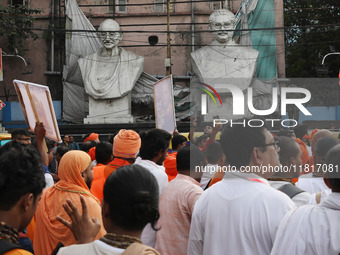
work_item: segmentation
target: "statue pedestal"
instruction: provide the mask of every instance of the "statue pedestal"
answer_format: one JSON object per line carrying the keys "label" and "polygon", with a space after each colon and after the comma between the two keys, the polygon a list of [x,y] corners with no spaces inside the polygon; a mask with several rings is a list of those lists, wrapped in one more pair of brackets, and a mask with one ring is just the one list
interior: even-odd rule
{"label": "statue pedestal", "polygon": [[104,124],[127,123],[133,123],[134,119],[131,113],[131,92],[129,94],[120,98],[110,99],[96,100],[89,96],[89,115],[84,120],[84,124]]}

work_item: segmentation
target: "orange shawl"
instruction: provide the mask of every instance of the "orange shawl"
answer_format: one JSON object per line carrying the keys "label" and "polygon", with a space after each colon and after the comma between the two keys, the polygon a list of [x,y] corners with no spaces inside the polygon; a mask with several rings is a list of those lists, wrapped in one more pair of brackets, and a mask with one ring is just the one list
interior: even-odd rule
{"label": "orange shawl", "polygon": [[91,184],[91,188],[90,190],[93,195],[100,201],[102,201],[103,197],[103,188],[106,180],[104,174],[104,168],[107,166],[99,163],[94,167],[93,168],[93,179]]}
{"label": "orange shawl", "polygon": [[[130,165],[130,163],[128,161],[121,158],[114,158],[109,164],[105,166],[104,170],[104,174],[105,180],[105,182],[110,175],[112,173],[117,169],[123,166]],[[102,188],[103,189],[104,185]]]}
{"label": "orange shawl", "polygon": [[164,167],[165,167],[165,171],[168,176],[168,180],[169,182],[174,179],[177,175],[178,173],[177,168],[177,164],[176,157],[178,152],[176,151],[175,151],[171,154],[169,154],[163,163]]}
{"label": "orange shawl", "polygon": [[[90,218],[95,217],[102,221],[101,212],[101,208],[98,201],[90,192],[81,174],[89,165],[91,163],[91,159],[87,153],[77,150],[73,150],[66,153],[61,160],[58,170],[60,181],[52,187],[45,190],[39,203],[36,213],[36,226],[34,238],[34,250],[36,255],[40,255],[51,254],[58,243],[61,242],[66,246],[77,243],[71,231],[56,219],[56,216],[59,215],[65,219],[70,221],[69,217],[63,208],[62,205],[68,197],[78,209],[81,214],[82,211],[80,199],[80,195],[84,196],[87,206]],[[102,227],[97,236],[95,237],[98,239],[104,235],[105,231],[101,222]]]}

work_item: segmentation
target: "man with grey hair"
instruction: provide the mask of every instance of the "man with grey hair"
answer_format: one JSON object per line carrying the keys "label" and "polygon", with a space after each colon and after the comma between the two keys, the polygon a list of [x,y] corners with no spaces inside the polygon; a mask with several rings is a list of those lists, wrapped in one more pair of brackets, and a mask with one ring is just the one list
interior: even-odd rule
{"label": "man with grey hair", "polygon": [[105,117],[110,118],[114,118],[121,117],[120,122],[132,122],[128,120],[124,121],[131,112],[130,92],[143,71],[144,58],[122,48],[118,46],[123,37],[119,24],[115,21],[111,19],[106,19],[100,25],[98,31],[98,36],[103,46],[96,52],[78,60],[86,92],[89,96],[89,114],[88,119],[101,117],[101,121],[96,123],[105,123]]}

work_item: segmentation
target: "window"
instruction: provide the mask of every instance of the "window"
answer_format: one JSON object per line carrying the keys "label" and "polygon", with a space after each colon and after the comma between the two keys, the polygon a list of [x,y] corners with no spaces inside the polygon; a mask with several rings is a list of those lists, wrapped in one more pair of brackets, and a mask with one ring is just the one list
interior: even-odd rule
{"label": "window", "polygon": [[[154,0],[155,5],[154,6],[154,12],[167,12],[167,0]],[[170,12],[175,12],[175,0],[170,0]]]}
{"label": "window", "polygon": [[[120,13],[124,13],[127,12],[127,6],[117,6],[116,8],[116,12]],[[125,0],[117,0],[118,4],[119,5],[123,5],[127,4],[127,1]]]}
{"label": "window", "polygon": [[28,6],[28,0],[11,0],[11,5],[15,5],[13,6],[18,5],[24,5]]}
{"label": "window", "polygon": [[211,4],[211,8],[210,6],[211,10],[218,10],[223,8],[222,3],[221,1],[212,1]]}
{"label": "window", "polygon": [[[112,12],[113,12],[113,8],[115,7],[115,12],[118,13],[126,13],[127,11],[127,6],[124,6],[126,3],[127,5],[127,0],[109,0],[109,11]],[[121,6],[119,5],[124,5],[122,6]]]}
{"label": "window", "polygon": [[154,5],[154,11],[157,12],[165,12],[166,8],[166,6],[164,2],[164,0],[157,0],[153,1],[157,4]]}

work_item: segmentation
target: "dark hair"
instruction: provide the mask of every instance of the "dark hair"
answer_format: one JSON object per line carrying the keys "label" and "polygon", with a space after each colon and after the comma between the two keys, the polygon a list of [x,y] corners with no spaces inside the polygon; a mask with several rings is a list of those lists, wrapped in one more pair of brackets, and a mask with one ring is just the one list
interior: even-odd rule
{"label": "dark hair", "polygon": [[181,135],[177,134],[179,135],[174,135],[172,139],[172,149],[177,150],[177,147],[183,143],[183,142],[187,142],[187,138],[185,136]]}
{"label": "dark hair", "polygon": [[15,141],[11,141],[0,148],[0,194],[1,192],[0,201],[0,210],[10,210],[18,201],[22,196],[28,193],[32,193],[35,199],[42,191],[46,184],[45,181],[43,168],[39,152],[32,146],[19,143]]}
{"label": "dark hair", "polygon": [[112,154],[113,146],[111,143],[104,141],[105,142],[97,143],[95,153],[95,158],[97,162],[98,163],[105,164],[109,163],[108,162],[111,158]]}
{"label": "dark hair", "polygon": [[303,136],[305,136],[307,133],[307,126],[302,124],[298,124],[298,125],[294,127],[294,131],[296,138],[298,138],[302,140]]}
{"label": "dark hair", "polygon": [[[266,148],[262,148],[261,146],[265,145],[265,136],[264,131],[267,129],[264,127],[256,127],[244,126],[240,124],[231,126],[226,126],[222,132],[221,136],[220,141],[221,146],[225,154],[227,163],[238,168],[249,165],[250,160],[252,151],[253,151],[254,147],[260,147],[265,152]],[[244,122],[247,123],[247,121]]]}
{"label": "dark hair", "polygon": [[204,140],[209,138],[210,135],[206,134],[204,134],[200,136],[196,139],[196,143],[198,147],[199,146],[199,142],[200,143]]}
{"label": "dark hair", "polygon": [[156,156],[159,151],[164,152],[169,146],[171,136],[167,131],[159,129],[151,129],[151,130],[140,133],[141,141],[140,156],[142,159],[151,160]]}
{"label": "dark hair", "polygon": [[278,138],[280,143],[280,148],[279,155],[280,163],[285,166],[290,159],[292,157],[296,157],[299,152],[300,148],[299,144],[292,138],[290,137],[285,136],[281,136]]}
{"label": "dark hair", "polygon": [[196,166],[200,166],[203,162],[204,164],[204,157],[203,153],[200,149],[195,146],[191,145],[192,146],[186,146],[181,148],[178,153],[176,157],[177,170],[180,172],[187,170],[194,170]]}
{"label": "dark hair", "polygon": [[155,225],[159,217],[158,205],[159,197],[159,188],[155,177],[147,170],[143,167],[138,165],[128,165],[117,169],[110,175],[105,183],[103,192],[104,196],[104,201],[109,205],[110,211],[110,217],[114,224],[122,228],[129,230],[142,230],[147,223],[151,223],[152,228],[155,229]]}
{"label": "dark hair", "polygon": [[338,144],[339,144],[338,140],[332,137],[322,137],[316,142],[315,147],[315,153],[322,157],[326,156],[326,155],[331,148]]}
{"label": "dark hair", "polygon": [[221,157],[224,153],[220,144],[216,142],[209,144],[206,149],[206,155],[208,163],[215,164],[216,164]]}
{"label": "dark hair", "polygon": [[80,149],[81,150],[88,153],[91,148],[96,146],[97,144],[95,141],[89,140],[90,141],[85,141],[87,142],[83,143]]}
{"label": "dark hair", "polygon": [[47,152],[50,153],[53,148],[54,150],[55,144],[55,142],[47,138],[45,138],[47,148]]}
{"label": "dark hair", "polygon": [[[328,154],[327,152],[326,161],[328,166],[327,169],[327,176],[329,180],[332,190],[336,188],[339,192],[340,186],[340,170],[339,172],[340,164],[340,145],[338,144],[329,150]],[[332,167],[332,168],[330,167],[331,165]]]}
{"label": "dark hair", "polygon": [[62,158],[63,155],[69,151],[68,147],[64,145],[59,145],[56,150],[56,154],[60,154],[58,155]]}
{"label": "dark hair", "polygon": [[26,129],[17,129],[11,132],[11,136],[12,140],[17,139],[17,136],[24,136],[31,137],[30,131],[29,133]]}

